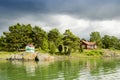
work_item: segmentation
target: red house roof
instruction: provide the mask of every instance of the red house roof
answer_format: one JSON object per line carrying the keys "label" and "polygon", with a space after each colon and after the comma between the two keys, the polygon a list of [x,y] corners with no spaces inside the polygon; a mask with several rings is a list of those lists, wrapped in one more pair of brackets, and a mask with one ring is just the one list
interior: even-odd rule
{"label": "red house roof", "polygon": [[91,42],[83,41],[81,42],[87,45],[95,45],[97,43],[95,42]]}

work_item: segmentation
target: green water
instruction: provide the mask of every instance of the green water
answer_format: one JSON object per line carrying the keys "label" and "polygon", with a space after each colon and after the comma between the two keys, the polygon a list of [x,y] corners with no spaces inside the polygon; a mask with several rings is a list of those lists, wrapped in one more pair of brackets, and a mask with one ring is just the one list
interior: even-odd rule
{"label": "green water", "polygon": [[82,59],[74,59],[66,60],[43,62],[37,62],[31,61],[27,62],[17,61],[0,61],[0,80],[120,80],[120,59],[111,58],[93,59],[88,59],[84,58]]}

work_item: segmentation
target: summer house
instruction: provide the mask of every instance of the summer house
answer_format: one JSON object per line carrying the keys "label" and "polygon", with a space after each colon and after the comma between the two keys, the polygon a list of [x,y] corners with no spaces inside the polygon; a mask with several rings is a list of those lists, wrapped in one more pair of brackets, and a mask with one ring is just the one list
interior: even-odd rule
{"label": "summer house", "polygon": [[97,47],[96,42],[90,42],[82,40],[81,42],[80,40],[80,46],[85,49],[96,49]]}

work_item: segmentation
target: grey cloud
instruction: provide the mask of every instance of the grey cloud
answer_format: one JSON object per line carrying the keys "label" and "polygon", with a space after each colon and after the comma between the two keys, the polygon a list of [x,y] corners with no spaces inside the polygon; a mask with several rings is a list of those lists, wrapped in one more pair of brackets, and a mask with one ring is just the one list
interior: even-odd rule
{"label": "grey cloud", "polygon": [[0,8],[2,13],[3,11],[3,15],[8,16],[13,15],[11,14],[15,14],[12,16],[21,15],[21,16],[24,15],[31,14],[35,15],[40,13],[47,14],[64,14],[73,16],[77,18],[94,19],[109,19],[116,18],[120,17],[120,4],[119,6],[120,0],[1,0],[0,3]]}
{"label": "grey cloud", "polygon": [[[19,20],[24,17],[25,17],[28,22],[29,22],[30,19],[28,18],[31,17],[32,17],[32,21],[37,22],[42,22],[47,26],[51,27],[55,27],[60,26],[61,23],[52,17],[50,16],[59,15],[68,15],[75,18],[80,19],[86,19],[91,21],[96,20],[105,20],[116,19],[120,19],[120,0],[0,0],[0,32],[7,30],[8,26],[9,26],[13,24],[18,21],[23,22]],[[93,28],[94,31],[96,29],[90,26],[88,28],[81,32],[84,32],[86,30],[89,32],[91,32]],[[28,17],[26,17],[27,15]]]}
{"label": "grey cloud", "polygon": [[[53,13],[60,14],[67,14],[73,16],[77,18],[81,18],[97,20],[98,18],[98,20],[101,19],[99,20],[106,19],[110,19],[120,17],[120,13],[119,15],[120,9],[120,4],[119,6],[120,1],[118,0],[98,0],[100,1],[96,0],[68,0],[62,1],[64,0],[60,0],[56,1],[53,0],[51,1],[52,2],[48,1],[49,4],[47,4],[48,10]],[[53,3],[52,3],[53,1],[55,2]]]}

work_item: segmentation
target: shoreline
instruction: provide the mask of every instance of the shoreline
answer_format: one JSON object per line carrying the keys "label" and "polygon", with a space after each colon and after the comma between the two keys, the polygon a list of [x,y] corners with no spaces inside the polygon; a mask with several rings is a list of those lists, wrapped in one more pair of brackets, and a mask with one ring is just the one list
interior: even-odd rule
{"label": "shoreline", "polygon": [[[41,58],[47,55],[48,58],[52,58],[53,59],[54,57],[54,60],[67,58],[71,59],[74,58],[72,59],[79,58],[99,58],[114,57],[120,57],[120,51],[118,50],[103,49],[99,50],[86,50],[82,53],[71,53],[71,55],[70,56],[66,55],[60,55],[54,54],[52,55],[48,53],[40,53],[41,57],[39,58]],[[0,60],[5,60],[9,58],[11,58],[9,57],[13,54],[14,55],[20,54],[25,52],[9,52],[1,51],[0,54]]]}

